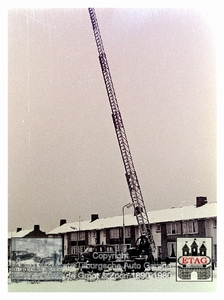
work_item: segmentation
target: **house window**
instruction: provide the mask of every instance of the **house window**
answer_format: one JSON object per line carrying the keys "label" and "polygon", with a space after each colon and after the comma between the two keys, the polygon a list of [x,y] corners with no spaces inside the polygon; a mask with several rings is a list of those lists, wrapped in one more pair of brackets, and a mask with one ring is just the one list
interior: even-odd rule
{"label": "house window", "polygon": [[162,253],[162,247],[161,246],[157,246],[157,256],[158,258],[161,257]]}
{"label": "house window", "polygon": [[110,229],[110,238],[112,239],[119,238],[119,228],[114,228]]}
{"label": "house window", "polygon": [[69,254],[73,254],[77,255],[85,251],[85,246],[71,246],[71,250]]}
{"label": "house window", "polygon": [[166,223],[167,233],[168,235],[172,234],[172,225],[173,224],[169,223],[167,225]]}
{"label": "house window", "polygon": [[71,250],[70,254],[78,254],[78,247],[76,246],[71,246]]}
{"label": "house window", "polygon": [[72,232],[71,235],[71,240],[77,240],[77,232]]}
{"label": "house window", "polygon": [[214,228],[217,228],[217,218],[214,218]]}
{"label": "house window", "polygon": [[118,244],[114,244],[116,245],[113,245],[115,249],[116,254],[117,253],[120,253],[120,245]]}
{"label": "house window", "polygon": [[81,232],[79,232],[78,235],[79,240],[85,240],[85,232],[83,231]]}
{"label": "house window", "polygon": [[104,238],[106,235],[106,230],[104,228],[103,233]]}
{"label": "house window", "polygon": [[176,257],[176,242],[167,242],[167,246],[168,256],[171,257]]}
{"label": "house window", "polygon": [[183,222],[183,234],[191,234],[198,233],[198,224],[197,220],[193,220],[189,221]]}
{"label": "house window", "polygon": [[128,238],[131,236],[131,232],[130,227],[125,227],[125,237]]}
{"label": "house window", "polygon": [[77,240],[85,240],[85,232],[83,231],[81,232],[72,232],[71,235],[71,240],[74,240],[72,241]]}
{"label": "house window", "polygon": [[181,226],[180,222],[174,222],[172,223],[168,223],[166,224],[167,232],[168,235],[177,234],[181,234]]}
{"label": "house window", "polygon": [[160,224],[156,224],[156,232],[161,232],[161,225]]}

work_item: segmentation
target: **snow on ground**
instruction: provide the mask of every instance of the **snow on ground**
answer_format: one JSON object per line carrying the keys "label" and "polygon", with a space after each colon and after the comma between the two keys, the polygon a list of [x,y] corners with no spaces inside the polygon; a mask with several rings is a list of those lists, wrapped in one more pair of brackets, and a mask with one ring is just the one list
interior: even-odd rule
{"label": "snow on ground", "polygon": [[133,277],[129,278],[124,274],[118,273],[111,275],[111,273],[105,274],[104,278],[99,279],[97,274],[89,275],[80,274],[78,279],[74,271],[74,276],[64,277],[62,282],[48,282],[32,283],[28,282],[12,283],[8,283],[8,292],[216,292],[217,276],[217,268],[213,273],[213,282],[176,282],[176,268],[170,268],[170,276],[165,276],[165,278],[161,278],[158,276],[152,275],[153,273],[146,275],[133,275]]}

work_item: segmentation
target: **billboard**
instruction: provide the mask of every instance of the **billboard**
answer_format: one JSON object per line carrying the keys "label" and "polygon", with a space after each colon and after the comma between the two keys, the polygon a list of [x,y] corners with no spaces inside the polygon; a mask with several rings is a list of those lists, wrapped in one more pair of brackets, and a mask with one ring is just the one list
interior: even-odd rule
{"label": "billboard", "polygon": [[11,263],[11,282],[30,281],[62,281],[62,238],[12,238]]}

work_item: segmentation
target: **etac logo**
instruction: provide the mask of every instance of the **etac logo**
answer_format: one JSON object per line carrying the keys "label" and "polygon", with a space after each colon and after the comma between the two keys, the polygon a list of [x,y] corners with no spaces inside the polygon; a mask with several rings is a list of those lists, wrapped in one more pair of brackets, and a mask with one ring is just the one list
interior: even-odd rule
{"label": "etac logo", "polygon": [[177,238],[177,266],[176,277],[177,281],[212,281],[212,238]]}

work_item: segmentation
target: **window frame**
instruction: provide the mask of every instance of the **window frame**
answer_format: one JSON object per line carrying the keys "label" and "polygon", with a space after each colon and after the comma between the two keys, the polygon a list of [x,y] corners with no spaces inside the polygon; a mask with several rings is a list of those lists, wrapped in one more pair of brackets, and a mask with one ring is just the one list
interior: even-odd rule
{"label": "window frame", "polygon": [[170,222],[166,224],[166,227],[167,235],[180,235],[181,233],[181,222],[179,221],[175,222]]}
{"label": "window frame", "polygon": [[187,221],[183,221],[183,234],[197,234],[198,232],[198,220],[185,220]]}
{"label": "window frame", "polygon": [[110,228],[110,239],[116,239],[120,238],[120,229],[116,227],[117,228]]}

